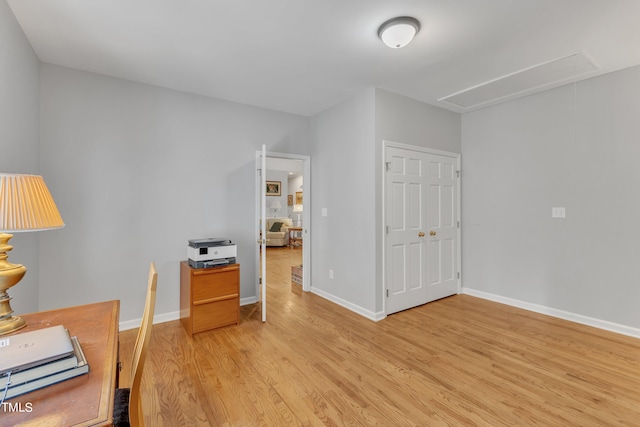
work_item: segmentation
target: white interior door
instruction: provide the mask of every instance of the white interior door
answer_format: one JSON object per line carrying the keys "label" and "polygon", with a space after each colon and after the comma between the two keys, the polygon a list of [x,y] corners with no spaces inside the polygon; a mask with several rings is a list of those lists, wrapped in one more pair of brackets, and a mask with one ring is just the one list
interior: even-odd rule
{"label": "white interior door", "polygon": [[458,185],[458,158],[424,151],[385,145],[385,235],[385,261],[386,313],[390,314],[458,293],[459,284],[458,269],[459,232]]}
{"label": "white interior door", "polygon": [[261,226],[260,233],[261,237],[260,241],[261,267],[260,277],[261,289],[261,304],[262,322],[266,322],[267,307],[266,300],[267,279],[266,260],[266,177],[266,145],[263,144],[260,159],[261,163],[260,170],[260,222]]}
{"label": "white interior door", "polygon": [[385,275],[387,288],[386,310],[388,314],[426,303],[426,249],[425,231],[426,227],[426,214],[427,166],[425,154],[387,146],[385,152],[386,168],[386,252]]}
{"label": "white interior door", "polygon": [[427,296],[427,303],[457,293],[458,287],[457,270],[458,248],[457,240],[458,230],[457,158],[432,154],[428,154],[428,171],[427,175],[428,187],[428,232],[425,236],[428,242],[427,249],[427,272],[428,277]]}

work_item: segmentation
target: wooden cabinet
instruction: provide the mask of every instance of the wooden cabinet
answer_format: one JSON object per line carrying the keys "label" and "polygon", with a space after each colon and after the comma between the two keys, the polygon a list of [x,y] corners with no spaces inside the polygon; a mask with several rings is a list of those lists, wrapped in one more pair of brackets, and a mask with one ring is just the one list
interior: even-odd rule
{"label": "wooden cabinet", "polygon": [[236,264],[220,267],[196,269],[190,267],[187,261],[182,261],[180,265],[180,316],[182,324],[190,335],[208,330],[230,325],[239,324],[240,266]]}

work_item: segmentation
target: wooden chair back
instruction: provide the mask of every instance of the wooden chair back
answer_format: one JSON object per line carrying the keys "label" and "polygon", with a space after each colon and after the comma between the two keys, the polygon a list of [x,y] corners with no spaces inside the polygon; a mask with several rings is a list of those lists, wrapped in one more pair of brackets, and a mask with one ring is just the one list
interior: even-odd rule
{"label": "wooden chair back", "polygon": [[141,325],[138,331],[133,354],[131,369],[131,387],[129,405],[129,418],[131,427],[144,427],[144,420],[140,395],[140,389],[143,369],[150,340],[152,326],[153,322],[155,306],[157,281],[157,271],[153,261],[150,266],[147,289],[147,295]]}

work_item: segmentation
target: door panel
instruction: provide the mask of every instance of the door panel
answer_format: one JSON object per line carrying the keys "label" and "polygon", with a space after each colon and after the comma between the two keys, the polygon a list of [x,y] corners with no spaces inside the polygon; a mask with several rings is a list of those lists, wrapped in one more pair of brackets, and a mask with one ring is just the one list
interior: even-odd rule
{"label": "door panel", "polygon": [[431,229],[440,227],[441,223],[440,211],[441,189],[439,186],[431,184],[429,188],[430,192],[429,197],[429,222]]}
{"label": "door panel", "polygon": [[397,245],[392,247],[391,256],[391,268],[389,272],[392,278],[391,284],[392,288],[391,287],[392,294],[396,294],[405,291],[406,287],[404,263],[405,255],[404,256],[405,249],[405,245]]}
{"label": "door panel", "polygon": [[405,186],[405,182],[392,182],[391,197],[393,206],[392,207],[392,214],[390,219],[391,227],[393,231],[403,231],[405,227],[405,218],[404,214],[405,202],[405,192],[404,190]]}
{"label": "door panel", "polygon": [[441,241],[439,240],[433,239],[429,244],[428,270],[429,278],[429,285],[432,286],[437,285],[442,281],[441,274]]}
{"label": "door panel", "polygon": [[410,251],[409,268],[409,289],[412,291],[421,289],[423,286],[423,272],[422,259],[424,258],[423,243],[419,242],[420,243],[411,243],[409,246]]}
{"label": "door panel", "polygon": [[413,230],[417,230],[422,228],[422,194],[421,196],[422,185],[415,183],[409,183],[408,200],[407,199],[408,211],[408,222],[409,228]]}

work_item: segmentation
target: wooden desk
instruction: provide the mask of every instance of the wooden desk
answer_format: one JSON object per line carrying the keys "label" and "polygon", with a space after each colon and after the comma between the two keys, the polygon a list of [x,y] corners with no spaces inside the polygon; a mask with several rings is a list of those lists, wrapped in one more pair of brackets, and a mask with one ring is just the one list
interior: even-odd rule
{"label": "wooden desk", "polygon": [[119,302],[118,300],[23,315],[28,325],[16,333],[24,332],[62,324],[73,336],[77,336],[82,347],[90,367],[89,373],[16,397],[5,402],[4,408],[0,406],[0,426],[109,426],[112,421],[114,393],[116,385],[118,354]]}

